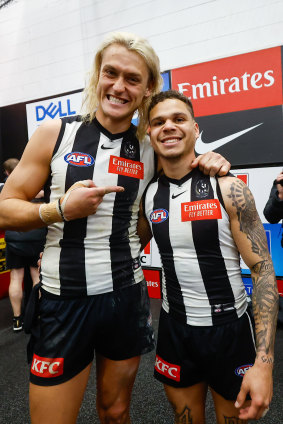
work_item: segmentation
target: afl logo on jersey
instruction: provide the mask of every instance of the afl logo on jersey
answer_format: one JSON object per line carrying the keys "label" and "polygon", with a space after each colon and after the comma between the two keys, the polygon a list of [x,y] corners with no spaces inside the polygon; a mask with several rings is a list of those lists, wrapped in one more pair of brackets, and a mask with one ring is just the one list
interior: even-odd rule
{"label": "afl logo on jersey", "polygon": [[150,215],[150,221],[154,224],[158,224],[163,222],[167,219],[169,215],[167,210],[165,209],[157,209],[153,211],[152,212]]}
{"label": "afl logo on jersey", "polygon": [[73,152],[66,154],[64,157],[64,159],[68,164],[81,167],[86,167],[90,166],[94,164],[94,159],[91,155],[79,152]]}
{"label": "afl logo on jersey", "polygon": [[239,367],[235,369],[235,374],[240,377],[244,377],[245,373],[254,365],[252,364],[248,364],[240,366]]}

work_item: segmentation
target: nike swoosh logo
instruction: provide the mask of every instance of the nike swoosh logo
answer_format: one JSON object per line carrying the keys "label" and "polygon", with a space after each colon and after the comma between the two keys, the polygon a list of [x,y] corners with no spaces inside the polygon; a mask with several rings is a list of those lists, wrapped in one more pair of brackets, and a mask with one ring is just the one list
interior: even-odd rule
{"label": "nike swoosh logo", "polygon": [[103,145],[102,144],[101,149],[107,150],[108,149],[114,149],[114,147],[107,147]]}
{"label": "nike swoosh logo", "polygon": [[196,139],[195,151],[199,154],[203,154],[209,151],[211,151],[217,149],[222,146],[248,132],[263,124],[264,123],[261,123],[254,126],[250,127],[246,129],[230,135],[225,137],[208,143],[204,143],[202,139],[203,130],[200,134],[197,140]]}
{"label": "nike swoosh logo", "polygon": [[188,190],[185,190],[185,191],[176,195],[172,194],[172,199],[174,199],[186,192]]}

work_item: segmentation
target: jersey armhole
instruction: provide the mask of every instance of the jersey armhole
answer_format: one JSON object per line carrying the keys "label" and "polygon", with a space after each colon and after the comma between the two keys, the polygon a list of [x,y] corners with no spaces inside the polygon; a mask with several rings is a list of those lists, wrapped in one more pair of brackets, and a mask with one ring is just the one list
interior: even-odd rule
{"label": "jersey armhole", "polygon": [[[216,177],[216,190],[218,198],[220,202],[226,213],[227,213],[227,212],[223,198],[219,183],[219,178],[222,178],[217,176]],[[232,176],[233,176],[233,175],[229,173],[226,175]]]}

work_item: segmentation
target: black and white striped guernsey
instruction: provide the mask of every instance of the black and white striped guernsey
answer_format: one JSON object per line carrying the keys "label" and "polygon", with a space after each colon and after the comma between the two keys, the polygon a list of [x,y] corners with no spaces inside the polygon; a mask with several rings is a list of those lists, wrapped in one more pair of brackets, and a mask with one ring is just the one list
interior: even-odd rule
{"label": "black and white striped guernsey", "polygon": [[245,312],[247,305],[246,294],[241,276],[239,254],[230,230],[229,218],[224,206],[217,178],[205,176],[199,169],[195,169],[180,180],[175,180],[168,178],[164,175],[149,186],[145,196],[144,209],[160,252],[163,270],[163,308],[178,320],[191,325],[200,326],[210,326],[234,320]]}
{"label": "black and white striped guernsey", "polygon": [[140,282],[144,278],[139,259],[140,244],[136,229],[140,199],[154,172],[154,154],[147,136],[141,143],[135,136],[136,129],[133,125],[125,132],[113,135],[100,125],[96,119],[90,124],[83,124],[79,119],[62,118],[62,127],[54,151],[51,163],[51,173],[47,189],[51,202],[62,196],[77,180],[92,179],[97,186],[121,185],[125,188],[124,192],[107,194],[98,208],[96,214],[85,218],[63,223],[57,223],[48,227],[47,239],[41,266],[41,276],[43,287],[46,291],[63,296],[81,296],[105,293]]}

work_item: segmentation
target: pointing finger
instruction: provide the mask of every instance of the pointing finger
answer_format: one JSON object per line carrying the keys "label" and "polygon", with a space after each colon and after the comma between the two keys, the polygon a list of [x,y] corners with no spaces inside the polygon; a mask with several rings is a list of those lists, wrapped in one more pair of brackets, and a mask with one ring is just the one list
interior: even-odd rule
{"label": "pointing finger", "polygon": [[124,190],[125,189],[121,186],[107,186],[103,187],[97,187],[96,190],[97,194],[103,196],[106,194],[112,193],[115,192],[123,192]]}

